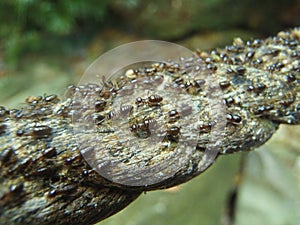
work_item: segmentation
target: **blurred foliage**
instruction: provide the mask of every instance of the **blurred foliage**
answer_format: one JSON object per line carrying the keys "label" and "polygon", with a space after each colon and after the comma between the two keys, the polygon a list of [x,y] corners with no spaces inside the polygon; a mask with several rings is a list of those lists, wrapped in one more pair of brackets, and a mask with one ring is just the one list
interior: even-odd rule
{"label": "blurred foliage", "polygon": [[0,33],[1,47],[5,52],[4,56],[6,60],[12,64],[14,64],[22,52],[31,51],[36,51],[47,45],[44,40],[44,36],[62,37],[66,35],[69,35],[77,30],[77,29],[84,30],[83,27],[90,27],[90,22],[95,26],[102,22],[104,17],[107,12],[107,8],[108,0],[103,0],[99,1],[95,0],[88,1],[80,0],[59,0],[55,1],[49,0],[2,0],[0,3]]}
{"label": "blurred foliage", "polygon": [[138,0],[92,0],[88,1],[80,0],[1,0],[0,5],[0,52],[4,53],[0,57],[4,57],[6,61],[15,66],[22,53],[34,52],[42,50],[48,54],[56,49],[63,50],[79,44],[71,41],[85,39],[100,32],[105,27],[112,27],[120,29],[124,32],[138,34],[150,39],[178,40],[200,31],[238,28],[263,32],[268,35],[286,27],[298,25],[300,20],[300,0],[279,0],[275,2],[271,0],[262,1],[256,0],[245,0],[241,1],[233,0],[167,0],[163,1],[157,0],[148,1]]}
{"label": "blurred foliage", "polygon": [[241,1],[233,0],[166,0],[162,1],[158,0],[147,1],[139,0],[132,0],[128,1],[118,0],[114,0],[111,5],[112,10],[117,12],[118,16],[124,18],[120,22],[123,26],[148,36],[156,38],[161,38],[171,40],[177,40],[188,36],[196,32],[201,32],[209,30],[223,30],[235,28],[241,28],[247,30],[253,30],[261,32],[267,35],[274,33],[286,26],[294,26],[300,23],[300,4],[299,0],[267,0],[263,1],[257,0],[243,0]]}
{"label": "blurred foliage", "polygon": [[236,216],[234,225],[245,225],[249,224],[262,225],[270,224],[275,225],[300,225],[300,148],[300,126],[295,126],[281,125],[279,129],[266,144],[262,146],[255,151],[249,153],[243,168],[243,179],[238,191],[239,195],[237,201],[236,212]]}

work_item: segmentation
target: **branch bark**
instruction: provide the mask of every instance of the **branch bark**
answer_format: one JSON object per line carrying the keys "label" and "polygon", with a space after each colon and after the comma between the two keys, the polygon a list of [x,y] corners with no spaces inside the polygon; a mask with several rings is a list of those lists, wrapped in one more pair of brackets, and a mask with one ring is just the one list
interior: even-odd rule
{"label": "branch bark", "polygon": [[[8,110],[1,106],[0,111],[0,224],[94,224],[114,214],[125,207],[139,196],[141,192],[165,188],[180,184],[189,180],[206,170],[211,162],[206,163],[208,146],[211,132],[214,126],[211,113],[205,107],[191,108],[196,110],[197,119],[203,122],[197,126],[199,138],[194,151],[188,155],[176,154],[178,162],[183,162],[176,172],[166,179],[146,185],[128,186],[106,178],[112,177],[117,180],[128,179],[134,180],[136,178],[127,173],[135,170],[141,161],[140,152],[135,153],[129,148],[118,149],[112,124],[112,112],[110,107],[114,100],[114,96],[121,88],[112,83],[107,83],[105,88],[94,85],[88,85],[84,87],[69,86],[70,97],[61,101],[55,95],[44,97],[27,97],[25,108]],[[223,138],[218,147],[218,154],[225,154],[253,149],[265,143],[277,129],[280,123],[300,124],[299,104],[300,100],[299,88],[300,76],[300,29],[296,28],[265,40],[256,40],[245,43],[237,38],[232,46],[210,52],[198,52],[193,60],[201,59],[206,67],[201,69],[215,77],[221,89],[221,96],[226,115],[226,125],[223,130],[219,130]],[[135,77],[152,78],[157,75],[163,78],[167,76],[173,78],[167,82],[171,86],[178,82],[175,78],[183,78],[181,82],[192,98],[203,106],[208,104],[208,97],[201,90],[200,84],[191,79],[191,75],[183,68],[174,71],[175,63],[171,63],[158,67],[154,64],[147,70],[141,68],[136,72]],[[140,173],[147,176],[152,164],[163,166],[165,173],[172,169],[170,155],[181,138],[172,124],[177,124],[177,121],[166,120],[168,127],[166,138],[162,141],[166,147],[161,151],[157,151],[155,142],[153,147],[146,148],[151,156],[145,164]],[[114,171],[108,171],[105,178],[98,173],[95,165],[88,164],[82,156],[86,154],[93,157],[96,164],[103,159],[99,142],[99,139],[107,141],[106,146],[111,146],[111,152],[122,153],[125,167]],[[144,118],[149,112],[158,113],[172,113],[172,96],[165,97],[157,107],[154,103],[160,99],[156,96],[152,103],[148,102],[141,112],[133,98],[132,115],[131,121],[135,121],[138,116]],[[84,115],[76,113],[76,103],[73,97],[77,94],[84,96],[92,92],[97,94],[97,98],[92,109],[86,111]],[[90,133],[85,130],[74,133],[74,115],[83,124],[91,122],[97,127],[96,132]],[[142,125],[136,123],[137,131],[131,127],[132,132],[142,141],[146,140],[141,135],[147,134],[146,120],[142,119]],[[119,81],[131,82],[130,78],[121,77]],[[106,170],[110,165],[101,165],[99,169]],[[112,155],[111,160],[120,160],[119,156]],[[145,75],[145,71],[153,72]],[[87,103],[82,102],[81,107]]]}

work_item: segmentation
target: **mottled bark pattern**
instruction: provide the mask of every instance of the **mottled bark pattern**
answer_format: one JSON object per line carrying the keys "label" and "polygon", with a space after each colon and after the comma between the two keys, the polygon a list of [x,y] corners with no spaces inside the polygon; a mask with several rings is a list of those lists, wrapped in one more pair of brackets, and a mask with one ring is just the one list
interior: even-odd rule
{"label": "mottled bark pattern", "polygon": [[[28,97],[24,108],[10,110],[0,107],[0,224],[93,224],[119,211],[139,196],[142,191],[161,189],[182,183],[196,176],[205,170],[198,165],[203,159],[203,152],[206,147],[209,132],[213,125],[209,112],[204,108],[199,109],[198,119],[204,121],[199,128],[199,138],[196,151],[191,155],[187,163],[173,176],[166,180],[149,186],[129,187],[112,182],[103,178],[88,165],[80,153],[78,143],[78,134],[74,135],[71,118],[76,116],[76,103],[72,99],[73,94],[78,93],[82,95],[92,91],[100,93],[95,104],[96,111],[89,117],[79,118],[83,121],[92,119],[97,126],[100,133],[110,140],[112,134],[103,131],[110,129],[112,115],[111,108],[115,93],[120,91],[122,81],[131,83],[138,77],[146,77],[157,83],[167,75],[173,79],[169,84],[183,86],[194,99],[206,106],[207,100],[201,91],[201,85],[206,80],[189,80],[189,73],[185,70],[190,62],[201,61],[205,67],[201,69],[215,76],[222,91],[222,103],[225,108],[227,124],[223,132],[224,139],[218,153],[224,154],[240,151],[250,150],[263,144],[271,137],[281,123],[292,124],[300,124],[300,112],[299,108],[300,98],[300,29],[296,28],[265,40],[255,40],[244,42],[240,39],[236,39],[232,46],[207,52],[198,51],[194,59],[187,59],[180,63],[169,63],[162,65],[154,64],[150,67],[128,72],[116,83],[107,83],[103,89],[96,85],[81,87],[69,86],[70,97],[60,101],[56,95],[41,97]],[[135,104],[146,103],[145,112],[160,104],[168,104],[157,94],[146,99],[134,99]],[[167,146],[171,146],[165,151],[171,151],[178,138],[179,128],[170,125],[167,131]],[[143,121],[143,123],[132,123],[130,129],[137,135],[147,135],[143,126],[152,121]],[[168,112],[170,123],[176,123],[177,111],[170,108]],[[134,115],[141,114],[138,108],[128,105],[123,111],[131,111]],[[93,146],[80,145],[81,152],[94,151]],[[88,134],[83,132],[80,136],[83,143]],[[134,155],[126,161],[133,162]],[[164,161],[158,157],[162,165]]]}

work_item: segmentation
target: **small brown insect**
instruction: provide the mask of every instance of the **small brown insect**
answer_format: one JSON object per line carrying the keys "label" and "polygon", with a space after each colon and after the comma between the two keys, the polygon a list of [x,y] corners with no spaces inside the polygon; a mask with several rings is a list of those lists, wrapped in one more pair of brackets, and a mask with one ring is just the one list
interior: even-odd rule
{"label": "small brown insect", "polygon": [[274,109],[274,105],[264,105],[260,106],[254,109],[253,112],[253,113],[257,115],[262,114],[273,109]]}
{"label": "small brown insect", "polygon": [[254,51],[250,51],[246,53],[246,60],[252,59],[254,57],[255,53]]}
{"label": "small brown insect", "polygon": [[226,71],[227,74],[234,74],[235,72],[235,70],[231,68],[227,68]]}
{"label": "small brown insect", "polygon": [[174,136],[178,135],[180,131],[180,128],[176,126],[173,126],[168,129],[167,130],[167,134]]}
{"label": "small brown insect", "polygon": [[63,106],[56,112],[56,115],[60,116],[65,117],[67,116],[70,110],[70,108],[71,107]]}
{"label": "small brown insect", "polygon": [[221,59],[222,58],[224,61],[224,58],[228,57],[228,56],[225,52],[221,52],[219,55]]}
{"label": "small brown insect", "polygon": [[282,62],[278,62],[276,65],[276,69],[279,70],[285,66]]}
{"label": "small brown insect", "polygon": [[212,127],[211,123],[207,123],[209,124],[202,124],[198,126],[198,131],[199,129],[200,133],[209,133],[211,131],[211,127]]}
{"label": "small brown insect", "polygon": [[48,194],[48,197],[52,198],[58,195],[70,194],[71,193],[75,191],[76,190],[78,186],[74,184],[71,184],[63,187],[50,190]]}
{"label": "small brown insect", "polygon": [[0,124],[0,135],[6,131],[4,130],[8,127],[4,124]]}
{"label": "small brown insect", "polygon": [[262,64],[263,62],[264,61],[260,58],[258,58],[252,63],[257,66],[258,65]]}
{"label": "small brown insect", "polygon": [[264,55],[268,55],[277,56],[279,54],[280,50],[278,49],[268,49],[264,54]]}
{"label": "small brown insect", "polygon": [[7,163],[12,157],[14,153],[13,149],[11,147],[9,148],[4,149],[1,153],[0,151],[0,161],[3,163]]}
{"label": "small brown insect", "polygon": [[231,97],[230,97],[226,99],[223,99],[223,104],[227,106],[228,107],[230,107],[233,103],[234,105],[235,100]]}
{"label": "small brown insect", "polygon": [[295,99],[293,98],[289,98],[291,99],[283,100],[279,101],[279,104],[285,107],[287,107],[291,105],[293,102],[294,104]]}
{"label": "small brown insect", "polygon": [[135,99],[137,100],[134,102],[138,105],[140,105],[144,103],[145,102],[143,98],[139,97]]}
{"label": "small brown insect", "polygon": [[83,177],[89,176],[93,171],[94,170],[83,170],[81,174],[82,174]]}
{"label": "small brown insect", "polygon": [[13,109],[9,111],[11,112],[9,113],[11,117],[17,119],[21,119],[24,115],[24,113],[20,110],[17,109]]}
{"label": "small brown insect", "polygon": [[214,71],[216,71],[218,67],[214,64],[212,63],[208,63],[210,64],[207,64],[206,68],[209,70],[216,72]]}
{"label": "small brown insect", "polygon": [[17,164],[12,168],[8,170],[8,173],[11,174],[18,172],[23,171],[33,162],[32,158],[29,158],[25,160],[20,162],[20,163]]}
{"label": "small brown insect", "polygon": [[51,148],[44,149],[42,152],[43,157],[46,158],[50,158],[56,156],[57,152],[56,154],[56,148],[54,147],[49,147]]}
{"label": "small brown insect", "polygon": [[183,83],[184,79],[183,81],[183,77],[179,76],[181,77],[176,77],[174,80],[175,83],[179,84]]}
{"label": "small brown insect", "polygon": [[113,90],[109,89],[105,88],[107,89],[103,89],[99,95],[101,97],[105,99],[109,99],[111,97],[112,93]]}
{"label": "small brown insect", "polygon": [[97,114],[93,116],[93,120],[96,125],[99,125],[103,123],[105,119],[105,117],[101,115],[97,115]]}
{"label": "small brown insect", "polygon": [[219,86],[222,88],[220,89],[225,89],[229,87],[230,86],[230,82],[226,81],[223,81],[219,83]]}
{"label": "small brown insect", "polygon": [[202,79],[196,79],[194,85],[194,86],[199,88],[203,86],[204,85],[206,81]]}
{"label": "small brown insect", "polygon": [[53,94],[54,95],[49,95],[44,98],[44,101],[48,102],[55,103],[59,102],[59,99],[57,95]]}
{"label": "small brown insect", "polygon": [[110,111],[107,116],[108,119],[112,119],[117,116],[117,113],[114,111]]}
{"label": "small brown insect", "polygon": [[28,96],[25,100],[26,103],[30,105],[36,105],[44,98],[41,96]]}
{"label": "small brown insect", "polygon": [[148,104],[150,106],[159,106],[161,102],[163,99],[164,98],[158,95],[150,95],[148,98],[144,99],[140,97],[136,98],[136,99],[135,103],[139,106],[143,104]]}
{"label": "small brown insect", "polygon": [[96,112],[100,112],[104,110],[106,106],[106,101],[102,100],[99,100],[95,102],[95,110]]}
{"label": "small brown insect", "polygon": [[295,75],[291,73],[289,73],[286,77],[286,81],[289,83],[291,83],[295,81],[296,79]]}
{"label": "small brown insect", "polygon": [[171,126],[173,127],[168,128],[166,132],[168,140],[177,142],[179,137],[180,129],[180,128],[176,126]]}
{"label": "small brown insect", "polygon": [[44,125],[41,125],[33,127],[30,135],[36,138],[41,138],[46,137],[50,135],[51,135],[52,129],[51,127]]}
{"label": "small brown insect", "polygon": [[0,106],[0,119],[4,117],[9,114],[9,111],[4,108],[6,107]]}
{"label": "small brown insect", "polygon": [[148,97],[148,105],[153,106],[158,106],[163,99],[164,98],[158,95],[152,95]]}
{"label": "small brown insect", "polygon": [[134,124],[130,126],[131,133],[132,132],[137,132],[138,128],[138,125],[136,124]]}
{"label": "small brown insect", "polygon": [[266,84],[261,83],[257,84],[257,86],[255,88],[254,92],[256,93],[260,93],[265,90],[267,86],[265,85]]}
{"label": "small brown insect", "polygon": [[24,133],[24,131],[20,129],[18,131],[17,129],[16,135],[19,137],[23,135]]}
{"label": "small brown insect", "polygon": [[38,177],[42,177],[46,179],[51,179],[52,177],[56,177],[57,175],[57,169],[53,167],[49,168],[51,167],[43,167],[39,168],[32,172],[28,174],[23,175],[26,177],[33,177],[31,176]]}
{"label": "small brown insect", "polygon": [[19,194],[23,191],[24,185],[22,184],[15,184],[13,185],[12,185],[9,187],[10,193],[15,194]]}
{"label": "small brown insect", "polygon": [[180,65],[177,63],[171,63],[167,65],[167,68],[168,72],[173,73],[178,72],[180,68]]}
{"label": "small brown insect", "polygon": [[251,41],[246,42],[248,43],[246,44],[252,47],[257,47],[261,44],[261,40],[259,39],[254,39],[251,43]]}
{"label": "small brown insect", "polygon": [[73,156],[66,159],[65,160],[65,164],[67,165],[71,165],[76,161],[78,161],[82,158],[80,154],[77,154]]}
{"label": "small brown insect", "polygon": [[294,39],[292,40],[286,40],[285,39],[284,44],[289,46],[289,47],[293,48],[297,46],[298,46],[298,42]]}
{"label": "small brown insect", "polygon": [[261,83],[257,84],[256,86],[250,85],[248,86],[247,91],[256,93],[257,94],[258,94],[264,91],[267,87],[265,84]]}
{"label": "small brown insect", "polygon": [[8,203],[9,204],[15,202],[16,200],[20,200],[23,197],[22,192],[24,191],[24,187],[23,183],[19,184],[13,184],[9,186],[9,189],[4,191],[5,192],[0,193],[0,203],[3,208],[3,202],[4,204],[4,205]]}
{"label": "small brown insect", "polygon": [[170,123],[175,122],[180,118],[179,112],[175,109],[172,110],[168,112],[169,122],[172,122]]}
{"label": "small brown insect", "polygon": [[226,116],[227,121],[231,123],[236,124],[240,123],[242,120],[242,118],[238,115],[227,114],[227,118]]}
{"label": "small brown insect", "polygon": [[235,68],[236,73],[240,75],[241,75],[245,74],[246,70],[246,68],[242,66],[238,66],[240,67]]}

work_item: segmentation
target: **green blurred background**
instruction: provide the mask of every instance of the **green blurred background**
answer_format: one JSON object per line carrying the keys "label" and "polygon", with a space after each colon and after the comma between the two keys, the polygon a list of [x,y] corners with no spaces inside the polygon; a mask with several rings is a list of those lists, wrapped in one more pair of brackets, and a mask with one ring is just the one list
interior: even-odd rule
{"label": "green blurred background", "polygon": [[[205,50],[230,44],[233,38],[237,36],[247,39],[269,36],[281,30],[300,25],[300,0],[187,0],[144,1],[140,0],[103,0],[99,1],[69,0],[60,1],[40,0],[0,0],[0,105],[11,107],[21,107],[23,99],[29,95],[41,95],[54,93],[63,94],[66,86],[71,83],[76,84],[87,67],[100,55],[116,46],[136,40],[157,39],[176,42],[191,49],[199,48]],[[167,190],[146,193],[120,213],[100,223],[102,225],[200,225],[241,225],[245,224],[268,225],[300,225],[300,128],[282,126],[279,131],[267,144],[253,152],[220,157],[217,161],[207,172],[186,184]],[[235,207],[231,208],[234,197],[237,196]]]}

